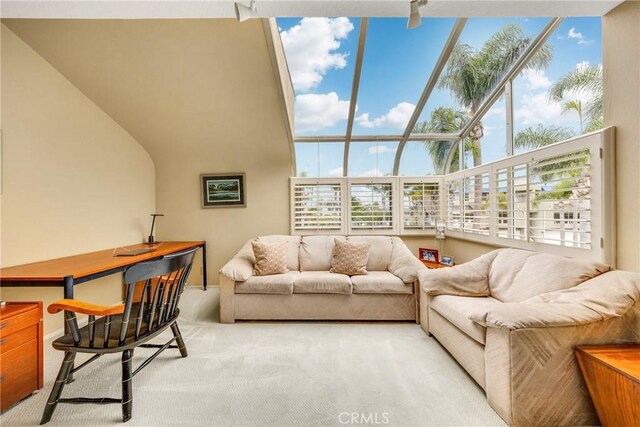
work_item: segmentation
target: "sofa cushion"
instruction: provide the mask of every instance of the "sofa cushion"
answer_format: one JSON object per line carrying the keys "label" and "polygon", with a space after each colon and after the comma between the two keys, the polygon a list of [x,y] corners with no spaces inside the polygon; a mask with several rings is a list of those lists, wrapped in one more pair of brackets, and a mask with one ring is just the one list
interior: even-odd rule
{"label": "sofa cushion", "polygon": [[278,243],[270,244],[260,241],[252,241],[252,247],[256,261],[254,265],[254,275],[260,276],[264,275],[281,274],[288,272],[286,254],[288,242],[284,241]]}
{"label": "sofa cushion", "polygon": [[236,283],[234,293],[239,294],[292,294],[294,278],[300,274],[299,272],[290,271],[290,272],[282,274],[277,274],[262,276],[252,276],[245,281]]}
{"label": "sofa cushion", "polygon": [[610,270],[609,266],[601,263],[571,259],[560,256],[517,249],[501,249],[497,254],[491,265],[489,273],[489,283],[490,293],[492,297],[504,302],[520,302],[537,295],[558,290],[570,288]]}
{"label": "sofa cushion", "polygon": [[441,315],[471,338],[481,344],[485,345],[486,332],[486,328],[470,319],[469,317],[483,315],[493,307],[501,306],[503,303],[491,297],[469,297],[446,295],[433,296],[430,302],[430,307]]}
{"label": "sofa cushion", "polygon": [[367,271],[387,271],[391,261],[393,249],[392,238],[388,236],[349,236],[348,240],[352,242],[365,242],[369,243],[369,257],[367,263]]}
{"label": "sofa cushion", "polygon": [[308,271],[301,272],[294,278],[293,289],[293,293],[313,293],[336,294],[352,294],[352,284],[349,276],[343,274],[331,273],[327,271]]}
{"label": "sofa cushion", "polygon": [[322,235],[318,236],[302,236],[299,253],[300,271],[323,271],[328,272],[331,267],[331,262],[333,255],[335,243],[335,239],[345,239],[345,237],[339,236],[327,236]]}
{"label": "sofa cushion", "polygon": [[370,271],[367,275],[353,276],[351,278],[354,294],[413,294],[413,284],[406,284],[398,277],[387,271]]}
{"label": "sofa cushion", "polygon": [[369,254],[369,243],[365,242],[352,242],[335,239],[334,252],[331,263],[330,273],[339,273],[349,275],[367,275],[366,267]]}
{"label": "sofa cushion", "polygon": [[300,271],[299,258],[299,251],[301,240],[301,236],[275,235],[268,236],[263,236],[256,239],[257,241],[269,244],[279,243],[284,241],[288,242],[286,253],[287,267],[289,270],[296,271]]}

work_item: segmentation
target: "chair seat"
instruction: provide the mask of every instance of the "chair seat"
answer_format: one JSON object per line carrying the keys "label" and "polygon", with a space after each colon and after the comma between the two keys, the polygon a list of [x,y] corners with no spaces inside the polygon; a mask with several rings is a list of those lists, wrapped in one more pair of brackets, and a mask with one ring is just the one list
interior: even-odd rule
{"label": "chair seat", "polygon": [[179,315],[179,309],[176,309],[176,313],[173,319],[168,319],[165,325],[149,333],[146,322],[142,322],[141,329],[138,338],[136,338],[135,330],[136,326],[135,317],[138,313],[139,303],[132,304],[131,318],[127,327],[127,331],[124,344],[119,346],[119,336],[123,315],[121,314],[111,316],[111,325],[109,339],[106,346],[104,346],[104,332],[105,317],[97,318],[95,324],[95,334],[93,347],[89,342],[89,325],[80,328],[81,343],[75,344],[71,332],[53,341],[52,345],[56,350],[89,353],[98,353],[102,354],[113,353],[119,353],[126,349],[131,349],[152,339],[161,333],[169,327],[173,320],[177,319]]}
{"label": "chair seat", "polygon": [[486,327],[480,325],[468,318],[472,315],[482,315],[494,306],[504,304],[498,300],[491,297],[467,297],[446,295],[433,296],[429,307],[434,310],[444,317],[471,338],[483,345],[485,344],[486,334]]}
{"label": "chair seat", "polygon": [[413,284],[406,284],[398,277],[387,271],[369,271],[367,275],[362,275],[352,276],[351,280],[353,284],[353,294],[413,294]]}
{"label": "chair seat", "polygon": [[234,292],[237,294],[282,294],[289,295],[293,293],[294,279],[299,273],[296,271],[292,271],[282,274],[276,274],[260,276],[252,276],[244,282],[239,282],[236,284]]}
{"label": "chair seat", "polygon": [[352,283],[348,275],[333,273],[326,271],[303,271],[294,278],[294,287],[293,292],[298,294],[307,293],[336,294],[352,294]]}

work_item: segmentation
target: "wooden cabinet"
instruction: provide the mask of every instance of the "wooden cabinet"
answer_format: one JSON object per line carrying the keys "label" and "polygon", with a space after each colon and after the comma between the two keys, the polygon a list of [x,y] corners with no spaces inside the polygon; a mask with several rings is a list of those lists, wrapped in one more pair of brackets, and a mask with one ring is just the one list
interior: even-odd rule
{"label": "wooden cabinet", "polygon": [[0,309],[0,411],[4,412],[8,408],[28,396],[34,391],[43,387],[43,328],[42,319],[43,315],[42,302],[8,302],[5,307]]}
{"label": "wooden cabinet", "polygon": [[576,348],[576,355],[602,426],[638,426],[640,422],[640,345],[613,345],[611,346],[584,346]]}

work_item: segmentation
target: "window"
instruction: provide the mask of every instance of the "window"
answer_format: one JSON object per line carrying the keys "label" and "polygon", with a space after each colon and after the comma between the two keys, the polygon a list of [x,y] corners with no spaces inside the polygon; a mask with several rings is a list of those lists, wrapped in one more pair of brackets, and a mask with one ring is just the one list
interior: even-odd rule
{"label": "window", "polygon": [[495,197],[494,202],[497,208],[498,216],[498,221],[496,229],[497,236],[505,239],[524,240],[526,236],[527,218],[527,164],[518,164],[516,165],[502,168],[500,167],[496,168],[495,177],[494,191]]}
{"label": "window", "polygon": [[344,143],[340,142],[325,142],[321,143],[296,143],[295,148],[297,172],[297,176],[302,177],[334,177],[343,175],[342,156],[343,158]]}
{"label": "window", "polygon": [[577,247],[587,249],[591,249],[591,177],[590,154],[589,150],[583,150],[563,155],[543,159],[530,163],[529,193],[530,205],[529,209],[531,229],[531,239],[537,242],[570,247]]}
{"label": "window", "polygon": [[401,179],[402,193],[402,230],[404,234],[423,234],[427,230],[434,232],[436,225],[436,220],[442,217],[440,196],[441,179],[434,178],[428,181],[424,180]]}
{"label": "window", "polygon": [[464,203],[463,208],[464,216],[463,231],[469,233],[489,235],[489,225],[490,221],[489,212],[489,173],[485,172],[480,174],[466,177],[463,181]]}
{"label": "window", "polygon": [[322,234],[343,233],[342,208],[344,190],[343,183],[339,181],[292,182],[291,186],[292,204],[292,231],[308,234],[316,232]]}
{"label": "window", "polygon": [[396,224],[395,205],[395,194],[396,180],[388,181],[382,179],[374,180],[351,179],[349,183],[350,216],[349,227],[350,232],[356,234],[395,233]]}
{"label": "window", "polygon": [[398,146],[398,142],[352,142],[350,146],[348,170],[348,175],[356,177],[380,177],[393,175],[393,168],[396,150]]}

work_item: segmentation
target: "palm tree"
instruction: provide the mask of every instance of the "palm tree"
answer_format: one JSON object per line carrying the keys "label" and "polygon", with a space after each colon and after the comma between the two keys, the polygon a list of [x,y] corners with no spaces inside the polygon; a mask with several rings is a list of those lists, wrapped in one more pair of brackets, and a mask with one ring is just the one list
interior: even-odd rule
{"label": "palm tree", "polygon": [[[497,32],[478,50],[466,44],[457,44],[454,48],[439,83],[440,88],[449,89],[451,93],[462,106],[467,109],[470,118],[474,115],[483,102],[526,49],[532,41],[531,37],[525,35],[520,26],[516,24],[507,24]],[[550,64],[553,54],[552,47],[545,43],[528,62],[526,67],[532,69],[542,69]],[[470,134],[474,166],[482,164],[480,141],[484,134],[484,130],[481,120],[473,128]]]}
{"label": "palm tree", "polygon": [[[466,112],[447,107],[438,107],[432,112],[429,120],[416,123],[412,132],[421,134],[428,133],[453,133],[459,130],[463,125],[466,119]],[[425,141],[425,146],[433,162],[434,169],[436,174],[444,174],[445,164],[449,151],[457,143],[453,141]],[[451,169],[454,170],[459,167],[458,158],[454,158]]]}
{"label": "palm tree", "polygon": [[570,128],[558,126],[550,126],[546,127],[540,124],[535,127],[529,127],[522,130],[517,133],[514,139],[514,144],[516,148],[520,148],[530,150],[552,144],[556,142],[568,139],[574,136],[574,132]]}
{"label": "palm tree", "polygon": [[566,74],[551,86],[549,90],[549,99],[553,101],[559,102],[563,101],[565,96],[570,92],[586,93],[593,96],[585,105],[584,115],[588,122],[587,131],[593,131],[601,128],[603,124],[603,70],[601,65],[594,65],[592,66],[581,66]]}
{"label": "palm tree", "polygon": [[565,102],[563,106],[563,113],[573,110],[578,114],[580,123],[580,133],[582,134],[584,130],[583,121],[582,105],[582,101],[580,100],[573,100],[571,101]]}

